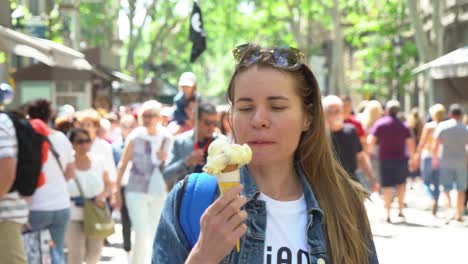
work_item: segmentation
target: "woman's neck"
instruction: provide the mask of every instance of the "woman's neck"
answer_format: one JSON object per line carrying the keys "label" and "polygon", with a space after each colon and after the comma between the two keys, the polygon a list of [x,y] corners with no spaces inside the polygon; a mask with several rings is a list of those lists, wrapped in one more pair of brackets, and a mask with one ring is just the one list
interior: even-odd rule
{"label": "woman's neck", "polygon": [[80,161],[85,161],[89,160],[88,154],[86,153],[75,153],[75,161],[79,162]]}
{"label": "woman's neck", "polygon": [[249,171],[255,181],[260,192],[261,192],[275,200],[285,201],[296,200],[303,194],[303,190],[300,178],[297,175],[292,162],[290,164],[278,163],[274,165],[270,164],[266,166],[262,165],[258,166],[249,165]]}

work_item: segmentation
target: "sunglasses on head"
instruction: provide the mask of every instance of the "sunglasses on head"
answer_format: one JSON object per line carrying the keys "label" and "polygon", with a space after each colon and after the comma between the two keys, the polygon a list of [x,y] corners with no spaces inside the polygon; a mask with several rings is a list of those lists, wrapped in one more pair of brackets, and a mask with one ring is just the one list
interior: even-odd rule
{"label": "sunglasses on head", "polygon": [[259,46],[253,46],[250,44],[242,44],[233,49],[232,52],[235,59],[238,64],[242,64],[249,65],[254,64],[258,62],[262,59],[265,54],[270,54],[272,59],[272,63],[271,64],[275,67],[280,68],[286,70],[296,70],[300,68],[304,63],[304,54],[298,49],[286,46],[280,46],[274,47],[270,49],[265,49]]}
{"label": "sunglasses on head", "polygon": [[88,144],[91,143],[91,139],[78,139],[76,140],[72,143],[80,145],[84,144]]}

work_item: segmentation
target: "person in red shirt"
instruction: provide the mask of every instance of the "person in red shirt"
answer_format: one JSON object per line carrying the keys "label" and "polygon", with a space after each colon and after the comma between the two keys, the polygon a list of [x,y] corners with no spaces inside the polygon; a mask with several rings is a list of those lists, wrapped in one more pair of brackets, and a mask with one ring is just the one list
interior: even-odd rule
{"label": "person in red shirt", "polygon": [[366,143],[366,134],[360,121],[356,119],[356,118],[353,113],[353,110],[351,98],[349,96],[345,96],[341,98],[343,102],[343,107],[344,123],[352,124],[354,126],[359,137],[362,145],[365,149]]}

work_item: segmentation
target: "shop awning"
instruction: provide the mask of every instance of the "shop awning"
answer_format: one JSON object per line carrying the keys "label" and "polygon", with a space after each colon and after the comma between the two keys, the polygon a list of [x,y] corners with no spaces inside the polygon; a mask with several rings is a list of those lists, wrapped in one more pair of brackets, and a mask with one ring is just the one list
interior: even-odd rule
{"label": "shop awning", "polygon": [[1,26],[0,27],[0,51],[12,53],[21,56],[32,58],[53,67],[60,67],[78,70],[92,70],[93,68],[85,58],[84,54],[78,51],[63,45],[56,43],[52,41],[35,37]]}
{"label": "shop awning", "polygon": [[436,79],[457,78],[468,77],[468,46],[458,49],[449,53],[430,62],[422,65],[416,68],[411,73],[416,74],[426,70],[430,70],[431,78]]}

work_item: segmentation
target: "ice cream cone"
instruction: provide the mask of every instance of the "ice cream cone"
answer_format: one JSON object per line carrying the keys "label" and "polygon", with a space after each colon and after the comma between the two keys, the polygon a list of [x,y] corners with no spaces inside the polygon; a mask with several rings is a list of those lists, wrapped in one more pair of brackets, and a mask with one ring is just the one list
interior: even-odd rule
{"label": "ice cream cone", "polygon": [[[240,184],[240,167],[250,162],[252,156],[252,152],[250,148],[247,144],[242,145],[231,144],[223,140],[217,139],[211,143],[208,149],[208,153],[207,162],[203,169],[206,172],[217,177],[218,181],[218,185],[221,194],[225,193],[231,188]],[[240,250],[240,241],[237,240],[236,247],[238,253]]]}
{"label": "ice cream cone", "polygon": [[218,180],[218,184],[220,191],[222,194],[226,192],[231,188],[239,184],[240,182],[240,171],[237,165],[230,165],[224,169],[221,174],[217,175]]}
{"label": "ice cream cone", "polygon": [[[222,172],[221,174],[217,175],[218,181],[218,186],[222,195],[224,193],[226,192],[231,188],[240,184],[240,173],[239,166],[237,165],[228,165]],[[236,249],[238,253],[240,250],[240,242],[239,239],[236,243]]]}

